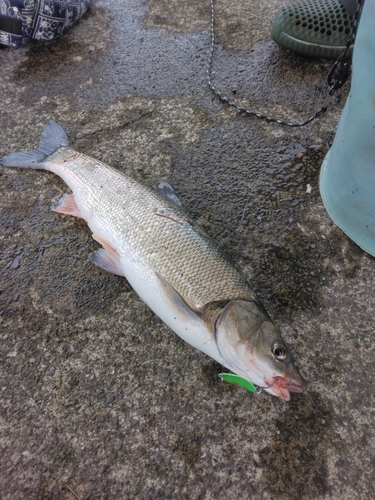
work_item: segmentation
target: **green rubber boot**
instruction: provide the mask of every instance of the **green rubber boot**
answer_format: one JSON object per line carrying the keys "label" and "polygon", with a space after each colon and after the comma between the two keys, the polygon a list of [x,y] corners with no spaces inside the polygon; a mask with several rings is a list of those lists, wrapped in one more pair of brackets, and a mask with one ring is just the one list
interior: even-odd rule
{"label": "green rubber boot", "polygon": [[274,20],[270,34],[271,38],[282,47],[298,54],[317,58],[336,59],[345,50],[347,42],[352,32],[352,18],[339,0],[302,0],[284,7],[279,10]]}
{"label": "green rubber boot", "polygon": [[320,192],[326,210],[335,223],[353,240],[363,249],[375,257],[375,63],[375,39],[374,35],[375,5],[375,0],[366,0],[363,9],[359,25],[353,53],[353,63],[351,89],[340,119],[333,144],[326,156],[321,169],[320,178]]}

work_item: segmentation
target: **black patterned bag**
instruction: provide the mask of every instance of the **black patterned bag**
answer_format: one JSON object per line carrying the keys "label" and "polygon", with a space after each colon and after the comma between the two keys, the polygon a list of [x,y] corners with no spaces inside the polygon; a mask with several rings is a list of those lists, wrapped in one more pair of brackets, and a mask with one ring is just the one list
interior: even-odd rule
{"label": "black patterned bag", "polygon": [[0,0],[0,44],[15,47],[23,46],[30,38],[38,40],[51,40],[64,34],[68,28],[78,20],[87,10],[90,6],[92,0]]}

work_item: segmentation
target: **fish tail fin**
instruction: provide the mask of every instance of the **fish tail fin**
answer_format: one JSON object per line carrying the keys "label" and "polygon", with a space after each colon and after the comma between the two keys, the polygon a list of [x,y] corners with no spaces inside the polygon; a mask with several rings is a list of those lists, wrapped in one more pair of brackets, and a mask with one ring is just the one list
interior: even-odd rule
{"label": "fish tail fin", "polygon": [[18,167],[40,169],[46,168],[44,164],[45,160],[60,147],[69,145],[70,143],[68,138],[63,128],[59,124],[52,120],[50,120],[45,127],[40,138],[38,149],[34,150],[17,152],[4,156],[0,160],[0,164],[7,167]]}

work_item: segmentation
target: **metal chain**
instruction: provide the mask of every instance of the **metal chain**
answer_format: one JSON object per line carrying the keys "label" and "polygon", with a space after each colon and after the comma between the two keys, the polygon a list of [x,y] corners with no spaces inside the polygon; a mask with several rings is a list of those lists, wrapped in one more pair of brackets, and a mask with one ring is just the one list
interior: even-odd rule
{"label": "metal chain", "polygon": [[327,82],[329,86],[328,94],[326,100],[333,95],[336,90],[342,87],[350,75],[352,62],[352,55],[351,46],[354,46],[360,18],[365,0],[357,0],[356,10],[354,16],[352,24],[352,33],[348,40],[344,51],[334,63],[327,77]]}
{"label": "metal chain", "polygon": [[350,47],[354,42],[361,10],[365,0],[358,0],[356,13],[353,24],[353,32],[347,43],[347,46],[344,52],[335,63],[330,71],[328,82],[330,86],[327,94],[323,100],[319,109],[306,120],[299,122],[291,122],[273,117],[264,114],[242,106],[233,101],[219,91],[212,82],[212,66],[215,44],[214,21],[215,14],[214,7],[214,0],[210,0],[211,4],[211,42],[210,51],[206,74],[208,85],[212,92],[223,101],[236,109],[249,115],[258,117],[267,121],[290,127],[299,127],[307,125],[327,110],[328,101],[335,91],[343,85],[350,74],[351,62],[351,55],[347,57],[348,52]]}

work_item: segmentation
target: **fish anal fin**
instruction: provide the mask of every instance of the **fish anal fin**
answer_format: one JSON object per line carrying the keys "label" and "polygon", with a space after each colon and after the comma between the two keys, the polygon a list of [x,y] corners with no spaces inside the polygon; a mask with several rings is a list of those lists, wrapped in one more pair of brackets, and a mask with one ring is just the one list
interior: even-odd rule
{"label": "fish anal fin", "polygon": [[83,218],[80,210],[77,204],[74,194],[64,194],[61,199],[52,205],[51,209],[56,212],[73,216],[80,218]]}
{"label": "fish anal fin", "polygon": [[109,272],[120,276],[124,276],[124,273],[120,265],[119,259],[114,256],[114,254],[109,252],[105,249],[100,249],[90,253],[88,256],[89,261],[105,270]]}
{"label": "fish anal fin", "polygon": [[167,297],[179,311],[181,313],[188,319],[194,321],[198,320],[201,322],[203,313],[198,308],[196,310],[189,306],[189,305],[165,278],[157,272],[154,272],[160,284],[163,291]]}

